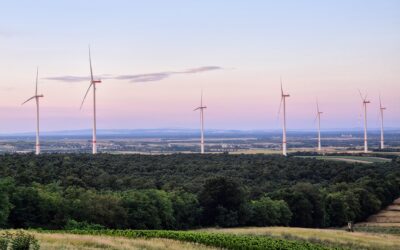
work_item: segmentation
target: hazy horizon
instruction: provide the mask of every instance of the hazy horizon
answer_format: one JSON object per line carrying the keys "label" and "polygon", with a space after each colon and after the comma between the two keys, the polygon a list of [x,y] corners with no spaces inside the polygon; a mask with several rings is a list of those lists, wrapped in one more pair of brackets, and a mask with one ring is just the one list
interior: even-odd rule
{"label": "hazy horizon", "polygon": [[21,106],[22,102],[33,95],[36,67],[39,66],[39,93],[45,94],[41,101],[41,131],[68,131],[92,128],[91,94],[80,112],[79,107],[89,83],[88,44],[91,44],[94,74],[104,79],[98,86],[98,129],[139,129],[157,127],[199,128],[199,113],[192,110],[199,105],[201,88],[204,92],[206,129],[279,130],[282,123],[277,118],[280,99],[280,77],[282,76],[285,91],[292,96],[287,100],[288,130],[315,130],[316,101],[317,97],[322,111],[322,130],[359,128],[363,126],[362,105],[358,90],[367,93],[372,102],[368,107],[368,124],[371,130],[379,127],[379,94],[387,109],[385,113],[385,127],[400,128],[400,31],[400,1],[344,0],[325,2],[306,0],[263,1],[255,0],[239,2],[223,1],[127,1],[45,1],[35,2],[26,1],[4,2],[0,11],[0,75],[0,134],[25,133],[35,130],[35,104],[31,103]]}
{"label": "hazy horizon", "polygon": [[[176,132],[185,134],[186,133],[192,133],[199,134],[200,130],[197,128],[174,128],[152,128],[122,129],[98,129],[96,133],[100,136],[103,134],[110,134],[114,133],[119,135],[143,132],[144,135],[151,133],[157,133],[164,134],[172,133]],[[276,134],[280,134],[282,133],[281,129],[235,129],[217,129],[209,128],[204,131],[210,133],[222,133],[226,132],[239,133],[239,135],[246,133],[269,134],[271,133]],[[85,128],[87,129],[65,130],[57,130],[41,131],[41,136],[58,135],[83,135],[92,136],[92,128]],[[327,129],[321,130],[321,132],[330,133],[358,133],[363,134],[363,128],[349,128],[345,129],[337,128]],[[35,131],[28,131],[9,133],[0,133],[0,137],[15,136],[35,136]],[[290,133],[317,133],[317,129],[288,129],[287,132]],[[390,127],[386,128],[386,132],[400,132],[400,128]],[[368,130],[369,132],[380,133],[380,128],[369,128]]]}

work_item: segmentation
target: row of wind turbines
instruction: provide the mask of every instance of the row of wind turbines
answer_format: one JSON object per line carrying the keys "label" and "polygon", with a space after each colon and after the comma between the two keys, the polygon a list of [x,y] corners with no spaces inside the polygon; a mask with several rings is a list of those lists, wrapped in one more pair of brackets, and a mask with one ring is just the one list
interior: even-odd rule
{"label": "row of wind turbines", "polygon": [[[89,48],[90,83],[82,101],[80,108],[81,109],[85,101],[87,96],[91,88],[93,91],[93,118],[92,141],[92,153],[97,154],[97,141],[96,106],[96,84],[101,83],[101,80],[94,80],[90,47]],[[40,154],[40,137],[39,100],[45,96],[42,94],[38,94],[38,70],[37,68],[36,79],[35,94],[22,103],[22,105],[34,99],[36,103],[36,138],[35,151],[36,155]],[[279,110],[279,116],[282,109],[283,111],[283,124],[282,130],[283,134],[282,139],[282,154],[287,157],[287,146],[286,123],[286,98],[290,98],[290,95],[284,92],[283,88],[282,79],[281,80],[281,98]],[[203,92],[201,92],[200,106],[194,109],[194,111],[200,110],[200,130],[201,134],[200,143],[201,154],[205,154],[204,127],[204,111],[207,107],[203,103]],[[367,105],[371,103],[367,98],[367,96],[363,96],[359,90],[360,96],[362,100],[364,112],[364,152],[368,152],[367,115]],[[318,134],[318,143],[317,150],[322,152],[321,139],[321,116],[323,113],[319,108],[319,104],[317,100],[317,115],[316,115]],[[382,106],[381,98],[379,98],[380,102],[381,137],[381,149],[384,149],[384,125],[383,120],[385,107]]]}
{"label": "row of wind turbines", "polygon": [[[283,121],[282,152],[283,156],[287,156],[286,123],[286,98],[290,97],[290,95],[285,93],[283,89],[282,79],[281,82],[281,101],[279,111],[280,112],[283,103]],[[371,103],[367,98],[367,94],[364,97],[359,89],[359,93],[362,101],[364,114],[364,152],[368,154],[368,140],[367,105]],[[379,95],[379,100],[380,120],[381,124],[380,131],[380,148],[383,149],[385,148],[384,139],[384,112],[387,108],[382,105],[381,97]],[[321,140],[321,115],[324,113],[320,110],[318,100],[316,104],[317,111],[316,109],[317,132],[318,136],[317,137],[318,144],[316,149],[320,152],[322,151]]]}
{"label": "row of wind turbines", "polygon": [[[91,59],[91,55],[90,46],[89,48],[89,54],[90,76],[90,84],[85,94],[81,104],[80,109],[82,109],[82,107],[89,92],[92,87],[93,91],[93,119],[92,142],[92,153],[95,154],[97,153],[97,143],[96,138],[97,136],[96,131],[97,133],[96,120],[96,84],[101,83],[101,80],[95,80],[93,75],[93,71]],[[38,94],[38,70],[37,68],[36,77],[36,82],[35,95],[31,97],[21,104],[23,105],[28,102],[34,99],[35,99],[36,103],[36,137],[35,154],[38,155],[40,154],[40,132],[39,126],[40,128],[39,109],[39,99],[44,97],[44,95],[42,94]]]}

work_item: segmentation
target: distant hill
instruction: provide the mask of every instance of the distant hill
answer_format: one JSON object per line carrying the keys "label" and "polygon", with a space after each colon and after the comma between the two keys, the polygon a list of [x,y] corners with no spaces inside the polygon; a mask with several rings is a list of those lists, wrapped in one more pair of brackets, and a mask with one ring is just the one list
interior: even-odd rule
{"label": "distant hill", "polygon": [[[190,137],[199,136],[200,132],[199,129],[175,128],[160,128],[158,129],[101,129],[97,130],[98,136],[105,137],[143,137],[165,138],[172,137]],[[205,131],[208,137],[254,137],[277,136],[281,135],[281,129],[271,130],[243,130],[225,129],[227,130],[219,129],[209,129]],[[41,136],[46,137],[56,137],[79,138],[91,137],[92,133],[92,129],[84,129],[80,130],[45,131],[41,132]],[[324,133],[330,135],[334,135],[338,136],[345,135],[361,136],[363,132],[362,129],[356,129],[339,129],[325,130]],[[23,138],[36,136],[34,132],[25,132],[23,133],[14,133],[0,134],[0,138]],[[315,136],[315,130],[302,130],[288,130],[288,136]],[[386,133],[400,134],[400,129],[392,128],[387,128]],[[378,131],[380,130],[372,129],[368,132],[372,135],[381,133]]]}

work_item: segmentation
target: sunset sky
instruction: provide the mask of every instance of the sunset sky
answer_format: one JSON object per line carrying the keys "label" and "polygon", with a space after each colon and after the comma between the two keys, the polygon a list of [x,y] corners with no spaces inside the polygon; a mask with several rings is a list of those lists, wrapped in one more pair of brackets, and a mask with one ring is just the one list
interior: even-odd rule
{"label": "sunset sky", "polygon": [[35,127],[35,106],[33,102],[21,106],[22,102],[33,95],[36,67],[39,66],[39,92],[44,94],[41,104],[41,131],[91,129],[92,102],[90,94],[82,110],[78,108],[89,84],[88,44],[91,44],[94,73],[104,81],[98,85],[98,129],[175,128],[199,128],[199,113],[192,110],[199,105],[201,88],[204,92],[206,129],[279,129],[280,123],[277,117],[280,99],[280,77],[282,76],[285,91],[291,95],[287,102],[288,129],[315,129],[316,101],[318,97],[322,114],[322,129],[362,127],[362,105],[358,89],[367,94],[372,103],[369,107],[369,128],[379,127],[379,92],[387,109],[385,121],[387,127],[400,128],[400,0],[330,0],[326,1],[302,0],[281,1],[255,0],[241,1],[215,0],[79,1],[34,1],[21,1],[1,1],[0,13],[0,133],[33,131]]}

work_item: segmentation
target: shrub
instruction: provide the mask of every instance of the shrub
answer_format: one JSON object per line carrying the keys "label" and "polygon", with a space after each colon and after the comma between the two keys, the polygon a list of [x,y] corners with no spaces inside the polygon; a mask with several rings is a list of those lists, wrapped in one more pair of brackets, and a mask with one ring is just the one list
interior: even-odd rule
{"label": "shrub", "polygon": [[69,230],[73,230],[77,229],[82,230],[94,230],[105,229],[105,227],[101,225],[97,224],[89,223],[85,221],[81,222],[71,219],[72,220],[68,220],[64,228],[64,229]]}
{"label": "shrub", "polygon": [[34,236],[23,231],[19,231],[14,234],[11,233],[6,231],[0,235],[0,250],[39,250],[40,248],[38,241]]}
{"label": "shrub", "polygon": [[9,243],[11,238],[11,234],[10,233],[6,231],[7,232],[2,233],[0,236],[0,250],[7,250],[8,248]]}

